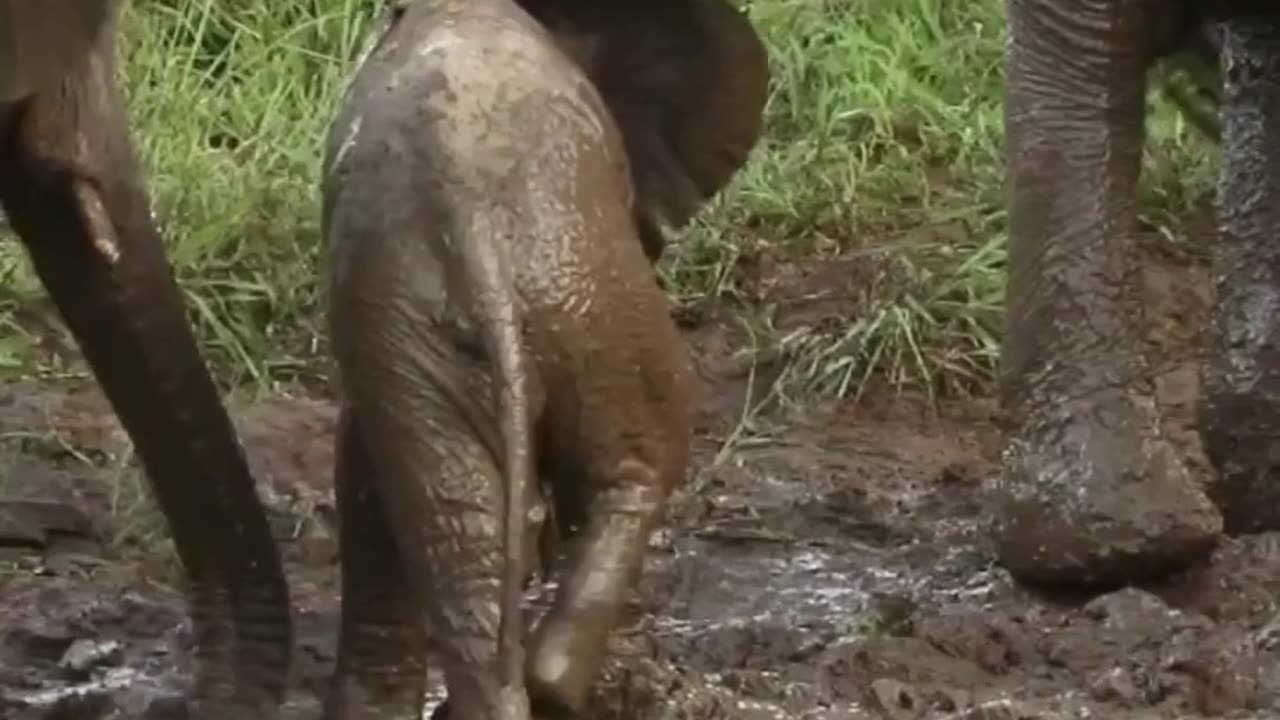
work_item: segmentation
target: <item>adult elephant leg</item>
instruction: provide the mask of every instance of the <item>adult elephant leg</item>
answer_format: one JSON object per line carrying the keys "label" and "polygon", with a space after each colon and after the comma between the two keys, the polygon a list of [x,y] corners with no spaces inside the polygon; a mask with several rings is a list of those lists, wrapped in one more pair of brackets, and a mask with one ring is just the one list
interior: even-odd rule
{"label": "adult elephant leg", "polygon": [[1208,552],[1220,532],[1222,520],[1160,432],[1150,375],[1141,355],[1141,311],[1135,296],[1138,282],[1134,243],[1136,187],[1142,152],[1145,78],[1148,50],[1144,32],[1149,3],[1124,0],[1008,0],[1009,33],[1005,119],[1010,195],[1010,271],[1000,390],[1011,425],[1003,466],[996,538],[1001,562],[1020,580],[1039,583],[1114,584],[1176,568]]}
{"label": "adult elephant leg", "polygon": [[1273,10],[1263,13],[1237,13],[1222,26],[1224,80],[1222,169],[1218,196],[1220,236],[1214,259],[1216,303],[1208,335],[1208,353],[1204,368],[1200,427],[1207,455],[1220,474],[1209,493],[1221,508],[1228,532],[1242,532],[1280,529],[1280,14]]}
{"label": "adult elephant leg", "polygon": [[268,717],[284,692],[292,642],[288,591],[276,549],[239,441],[199,352],[151,215],[149,199],[128,138],[122,100],[114,83],[113,26],[102,32],[91,55],[60,85],[6,107],[0,126],[0,201],[31,256],[36,269],[136,447],[188,576],[201,666],[198,691],[204,717]]}
{"label": "adult elephant leg", "polygon": [[342,409],[337,432],[335,480],[337,505],[340,518],[340,544],[342,583],[342,611],[335,678],[325,712],[325,720],[420,720],[426,685],[427,647],[420,606],[405,574],[402,556],[390,528],[383,499],[374,475],[373,464],[349,408]]}

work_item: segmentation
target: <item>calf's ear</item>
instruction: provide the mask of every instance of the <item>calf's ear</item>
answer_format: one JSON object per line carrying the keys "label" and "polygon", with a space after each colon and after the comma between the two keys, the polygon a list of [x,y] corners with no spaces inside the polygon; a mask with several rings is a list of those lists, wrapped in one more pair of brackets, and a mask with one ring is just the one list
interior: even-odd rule
{"label": "calf's ear", "polygon": [[636,193],[635,218],[647,255],[656,260],[665,244],[664,231],[679,229],[741,169],[762,133],[769,75],[766,49],[746,16],[724,0],[522,0],[522,5],[550,31],[561,48],[581,66],[599,90],[623,136]]}

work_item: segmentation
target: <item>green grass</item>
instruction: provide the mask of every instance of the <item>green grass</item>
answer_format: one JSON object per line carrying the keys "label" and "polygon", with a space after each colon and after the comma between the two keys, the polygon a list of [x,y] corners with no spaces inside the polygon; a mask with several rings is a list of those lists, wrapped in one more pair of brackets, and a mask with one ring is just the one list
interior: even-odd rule
{"label": "green grass", "polygon": [[[838,322],[792,329],[776,343],[791,362],[785,385],[797,394],[854,392],[872,372],[935,390],[972,390],[988,383],[994,366],[1001,312],[1005,237],[1001,145],[1003,0],[751,0],[749,12],[770,47],[774,85],[767,112],[767,136],[735,183],[690,228],[661,266],[666,285],[681,302],[732,301],[753,312],[763,309],[757,289],[744,279],[763,262],[817,262],[834,256],[854,257],[870,278],[856,306]],[[129,105],[173,261],[206,351],[226,382],[267,386],[307,370],[322,344],[317,289],[318,222],[316,176],[322,134],[376,3],[369,0],[294,0],[287,2],[135,0],[128,7],[123,57]],[[1144,205],[1153,224],[1171,226],[1212,187],[1212,150],[1163,100],[1153,99]],[[38,292],[19,252],[11,246],[0,259],[0,273],[11,276],[0,314]],[[21,333],[12,322],[0,326],[0,367],[11,364]]]}
{"label": "green grass", "polygon": [[[852,256],[877,267],[870,275],[883,279],[845,322],[790,333],[782,350],[793,360],[785,379],[793,389],[824,394],[853,392],[871,373],[882,372],[894,383],[946,390],[971,390],[989,385],[995,367],[1002,314],[1006,236],[1002,150],[1003,0],[960,3],[937,0],[755,0],[750,10],[771,51],[775,84],[768,108],[767,137],[748,168],[686,237],[682,251],[665,269],[684,296],[736,293],[736,267],[765,253],[807,257]],[[1143,206],[1151,223],[1171,227],[1212,189],[1214,149],[1157,92],[1152,93]]]}

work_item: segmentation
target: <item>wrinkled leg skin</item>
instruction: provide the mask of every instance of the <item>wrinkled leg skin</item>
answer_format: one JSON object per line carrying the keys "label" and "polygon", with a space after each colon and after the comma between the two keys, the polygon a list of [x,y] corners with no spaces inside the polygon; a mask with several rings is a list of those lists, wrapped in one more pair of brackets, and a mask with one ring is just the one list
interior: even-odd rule
{"label": "wrinkled leg skin", "polygon": [[[5,18],[20,18],[8,31],[56,32],[81,9],[108,10],[86,53],[48,84],[29,83],[28,90],[0,105],[0,201],[47,288],[139,454],[186,571],[197,639],[197,718],[271,718],[286,686],[291,646],[289,598],[281,563],[238,438],[200,355],[150,211],[149,197],[130,142],[122,100],[114,81],[115,3],[86,0],[78,10],[63,0],[36,3],[0,1]],[[19,44],[20,52],[42,52],[58,42]],[[6,92],[23,84],[8,75]]]}
{"label": "wrinkled leg skin", "polygon": [[1118,0],[1008,0],[1009,34],[1005,114],[1010,206],[1009,284],[1000,382],[1001,400],[1010,424],[999,485],[995,538],[1000,562],[1019,580],[1033,584],[1095,586],[1120,584],[1178,569],[1210,552],[1221,532],[1223,520],[1160,430],[1150,371],[1141,355],[1142,321],[1135,245],[1136,189],[1142,149],[1147,40],[1142,36],[1159,4]]}
{"label": "wrinkled leg skin", "polygon": [[337,665],[324,716],[325,720],[420,720],[426,687],[427,639],[416,596],[406,574],[403,557],[392,532],[374,466],[349,406],[340,412],[335,445],[335,490],[340,523],[340,552],[342,579],[341,612]]}
{"label": "wrinkled leg skin", "polygon": [[1203,372],[1199,422],[1206,453],[1219,475],[1210,486],[1210,494],[1223,513],[1227,532],[1280,530],[1280,10],[1238,11],[1222,22],[1224,97],[1221,111],[1223,130],[1222,165],[1218,196],[1219,239],[1214,258],[1216,301],[1208,333],[1208,345]]}
{"label": "wrinkled leg skin", "polygon": [[[339,296],[334,309],[335,347],[341,359],[344,401],[343,451],[361,447],[365,473],[357,477],[352,459],[341,469],[344,582],[342,634],[335,687],[326,716],[329,720],[368,718],[407,720],[421,717],[425,666],[422,650],[430,627],[433,653],[442,662],[452,717],[458,720],[525,720],[530,717],[522,683],[515,699],[501,683],[503,659],[498,652],[503,563],[500,523],[503,504],[501,458],[482,427],[497,428],[498,420],[485,401],[495,395],[483,365],[447,343],[421,342],[413,323],[388,306],[370,306]],[[466,378],[458,383],[468,391],[463,397],[428,365],[438,362]],[[380,497],[379,507],[361,506]],[[364,281],[355,281],[352,288],[367,287]]]}

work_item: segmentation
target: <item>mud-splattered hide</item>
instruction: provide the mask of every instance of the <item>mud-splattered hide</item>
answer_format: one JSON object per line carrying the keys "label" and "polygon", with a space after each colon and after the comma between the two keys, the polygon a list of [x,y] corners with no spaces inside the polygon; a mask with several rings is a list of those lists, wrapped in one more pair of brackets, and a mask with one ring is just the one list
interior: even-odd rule
{"label": "mud-splattered hide", "polygon": [[[338,477],[343,526],[344,611],[338,675],[330,703],[334,717],[411,717],[422,680],[423,648],[416,630],[430,618],[455,720],[514,718],[529,710],[510,698],[525,679],[534,710],[579,711],[607,653],[607,640],[642,569],[648,537],[687,465],[697,378],[637,224],[647,181],[654,210],[669,221],[664,188],[644,168],[665,167],[687,186],[698,205],[740,166],[752,141],[739,135],[723,143],[707,121],[682,116],[703,110],[686,97],[663,97],[700,73],[705,57],[689,48],[663,55],[667,41],[687,31],[679,23],[637,38],[611,28],[596,34],[552,31],[506,0],[432,0],[401,5],[357,71],[328,134],[323,174],[323,225],[329,252],[329,320],[343,393],[345,426]],[[558,522],[570,536],[558,563],[556,600],[529,637],[524,673],[511,669],[523,650],[518,595],[525,570],[526,496],[534,471],[550,488]],[[627,67],[667,75],[631,77],[637,97],[604,89],[622,58],[664,61]],[[754,138],[763,104],[763,88],[745,80],[743,124]],[[648,38],[653,56],[622,45]]]}

